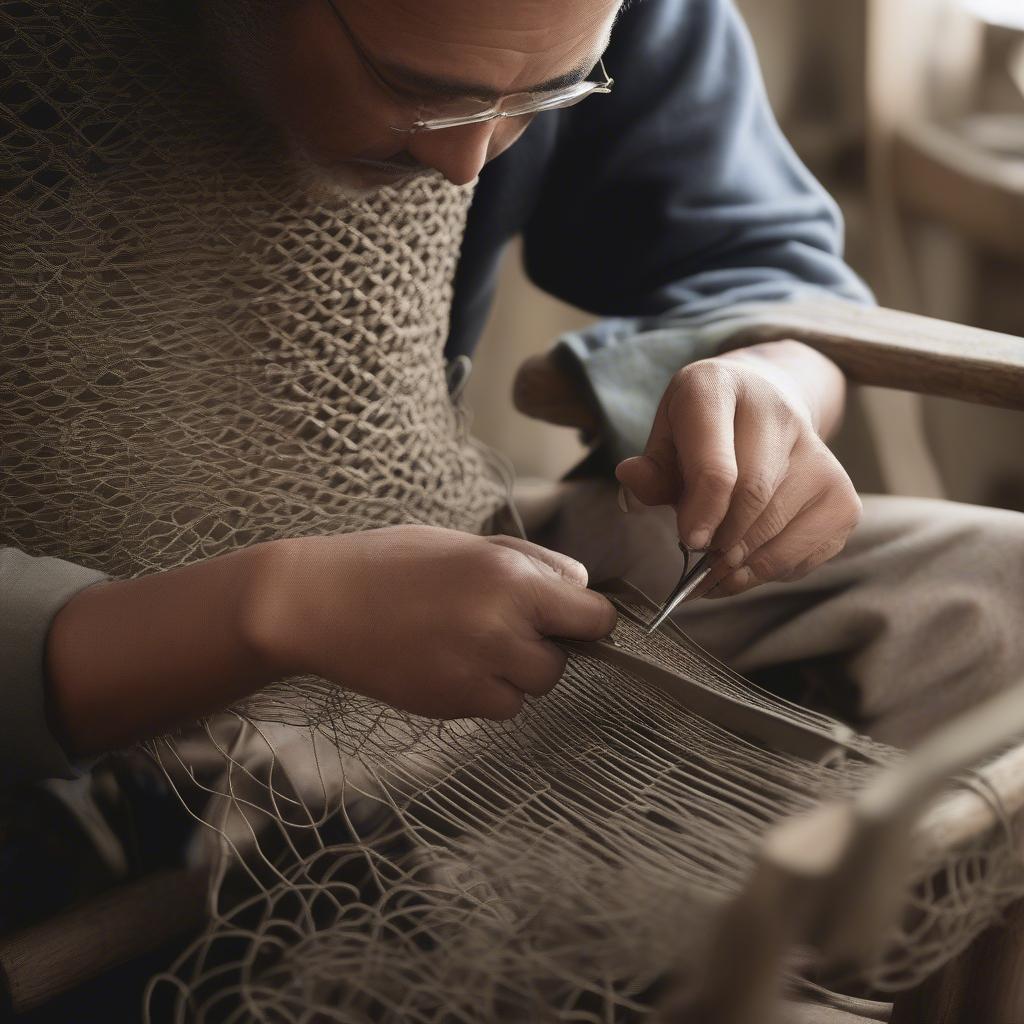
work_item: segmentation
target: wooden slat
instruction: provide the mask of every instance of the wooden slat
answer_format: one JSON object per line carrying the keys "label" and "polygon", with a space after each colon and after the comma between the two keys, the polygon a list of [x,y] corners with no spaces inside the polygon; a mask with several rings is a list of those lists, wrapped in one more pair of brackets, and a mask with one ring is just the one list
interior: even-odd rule
{"label": "wooden slat", "polygon": [[181,870],[158,873],[119,887],[57,917],[13,935],[0,936],[0,990],[5,989],[8,1006],[17,1014],[30,1010],[111,969],[159,948],[165,943],[200,927],[206,916],[207,877],[204,873]]}
{"label": "wooden slat", "polygon": [[[975,772],[984,783],[977,789],[960,789],[949,792],[931,806],[921,819],[915,831],[915,844],[918,849],[931,855],[951,852],[970,844],[1003,824],[1002,816],[1011,821],[1018,819],[1024,808],[1024,745],[1014,747]],[[994,794],[999,802],[998,810],[992,796],[986,794]]]}
{"label": "wooden slat", "polygon": [[[1024,409],[1024,339],[896,311],[828,301],[817,303],[777,304],[745,307],[745,321],[724,345],[726,349],[789,339],[800,340],[834,360],[852,382],[952,398],[1009,409]],[[567,374],[550,355],[532,358],[520,369],[515,388],[515,404],[523,414],[557,425],[575,427],[596,435],[600,429],[600,413],[583,383]]]}
{"label": "wooden slat", "polygon": [[751,312],[752,323],[740,329],[729,341],[730,348],[764,342],[791,339],[800,340],[831,358],[853,382],[964,400],[970,402],[1013,409],[1024,409],[1024,339],[890,310],[860,307],[844,303],[824,302],[773,306]]}

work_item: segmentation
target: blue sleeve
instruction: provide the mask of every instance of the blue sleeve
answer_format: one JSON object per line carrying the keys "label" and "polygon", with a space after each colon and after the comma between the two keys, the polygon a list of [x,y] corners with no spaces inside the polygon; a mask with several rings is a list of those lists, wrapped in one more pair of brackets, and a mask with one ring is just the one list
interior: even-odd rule
{"label": "blue sleeve", "polygon": [[604,63],[615,82],[613,93],[589,98],[562,118],[556,156],[524,236],[524,262],[531,279],[546,291],[606,319],[587,330],[561,337],[556,352],[581,370],[605,416],[610,453],[616,461],[642,451],[660,398],[673,373],[687,363],[712,355],[734,329],[746,306],[792,301],[806,295],[870,304],[871,293],[843,260],[843,224],[837,205],[799,160],[779,129],[768,101],[752,42],[732,0],[639,0],[620,20]]}

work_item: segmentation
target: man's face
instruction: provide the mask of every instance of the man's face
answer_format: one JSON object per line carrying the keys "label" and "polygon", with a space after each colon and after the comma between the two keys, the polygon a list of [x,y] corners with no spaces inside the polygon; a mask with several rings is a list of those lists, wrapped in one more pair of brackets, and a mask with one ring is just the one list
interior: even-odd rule
{"label": "man's face", "polygon": [[[398,134],[392,128],[412,125],[423,113],[460,99],[517,93],[572,75],[575,81],[586,78],[605,49],[621,0],[333,0],[352,37],[346,32],[326,0],[297,0],[281,9],[268,50],[264,98],[292,140],[318,164],[330,168],[358,189],[393,183],[412,173],[435,168],[456,185],[473,181],[485,163],[507,149],[527,127],[529,116],[413,134]],[[367,66],[368,59],[392,89],[384,87]]]}

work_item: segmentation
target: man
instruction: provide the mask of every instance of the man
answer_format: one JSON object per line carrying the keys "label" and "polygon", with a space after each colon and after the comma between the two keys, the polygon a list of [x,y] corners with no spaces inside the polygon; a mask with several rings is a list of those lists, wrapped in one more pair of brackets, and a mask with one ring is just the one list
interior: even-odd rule
{"label": "man", "polygon": [[604,418],[604,448],[635,505],[674,507],[671,521],[655,512],[624,519],[614,510],[616,487],[608,480],[583,488],[540,545],[419,526],[267,543],[140,579],[113,581],[103,570],[8,548],[3,552],[4,778],[74,775],[71,759],[95,756],[226,706],[273,679],[309,671],[421,714],[507,718],[557,683],[565,662],[551,635],[593,640],[608,633],[615,618],[609,602],[585,589],[587,571],[615,570],[661,590],[677,569],[676,540],[725,554],[708,588],[736,602],[697,601],[678,620],[748,672],[810,659],[837,659],[862,691],[857,709],[866,721],[895,715],[892,738],[920,732],[922,693],[946,713],[1009,681],[1020,658],[1018,585],[1024,554],[1021,517],[939,504],[872,501],[849,558],[835,560],[860,518],[861,502],[825,443],[843,412],[843,376],[827,359],[793,341],[726,353],[730,315],[746,301],[787,301],[812,292],[867,303],[868,293],[842,261],[838,211],[783,141],[768,109],[749,40],[729,0],[644,0],[622,11],[619,1],[299,0],[286,2],[211,4],[214,32],[238,86],[287,137],[294,152],[332,175],[355,195],[435,169],[457,186],[480,179],[461,250],[447,355],[471,352],[485,318],[503,245],[522,231],[528,270],[540,287],[609,319],[560,343],[559,357],[587,380]]}

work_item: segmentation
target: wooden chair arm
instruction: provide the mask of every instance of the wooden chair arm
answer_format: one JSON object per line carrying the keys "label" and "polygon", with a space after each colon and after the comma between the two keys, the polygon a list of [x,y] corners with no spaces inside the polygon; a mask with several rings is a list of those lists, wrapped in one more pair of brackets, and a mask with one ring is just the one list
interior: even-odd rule
{"label": "wooden chair arm", "polygon": [[594,436],[601,431],[601,414],[585,383],[571,375],[549,353],[529,358],[519,368],[513,385],[513,403],[518,410],[528,417],[558,426],[575,428]]}
{"label": "wooden chair arm", "polygon": [[27,1012],[119,965],[158,949],[161,945],[200,927],[206,918],[207,873],[200,871],[181,870],[160,872],[120,886],[58,916],[13,935],[0,936],[0,1015]]}
{"label": "wooden chair arm", "polygon": [[896,311],[837,303],[825,302],[771,307],[764,320],[738,332],[728,346],[794,338],[814,348],[836,362],[851,381],[1012,409],[1024,409],[1024,339]]}
{"label": "wooden chair arm", "polygon": [[[785,339],[799,340],[833,359],[851,381],[1013,409],[1024,409],[1024,339],[905,313],[824,300],[819,303],[774,304],[762,307],[746,307],[744,323],[725,345],[726,349]],[[582,382],[571,378],[549,354],[526,361],[516,378],[514,397],[516,407],[531,418],[597,433],[601,416]]]}

